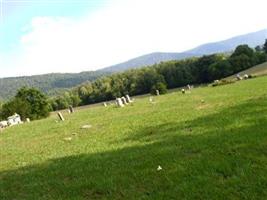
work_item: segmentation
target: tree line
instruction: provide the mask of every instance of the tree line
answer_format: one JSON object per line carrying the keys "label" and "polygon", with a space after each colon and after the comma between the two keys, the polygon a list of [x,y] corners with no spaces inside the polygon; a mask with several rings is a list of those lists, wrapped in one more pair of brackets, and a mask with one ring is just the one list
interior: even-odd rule
{"label": "tree line", "polygon": [[263,46],[257,46],[255,49],[251,48],[247,45],[239,45],[232,54],[216,54],[176,61],[161,62],[152,66],[129,70],[125,72],[102,77],[92,82],[87,82],[59,96],[49,99],[53,110],[64,109],[70,105],[74,106],[83,105],[112,100],[116,98],[127,94],[131,95],[138,95],[148,93],[155,93],[155,90],[159,90],[161,93],[165,93],[167,88],[168,89],[184,86],[188,84],[199,84],[212,82],[214,80],[223,78],[249,68],[255,65],[260,64],[266,61],[267,43],[267,39]]}
{"label": "tree line", "polygon": [[3,119],[11,115],[15,112],[21,115],[23,119],[27,118],[38,119],[46,117],[50,111],[64,109],[71,105],[76,106],[84,105],[106,101],[113,100],[117,97],[120,97],[129,94],[130,96],[150,93],[154,94],[157,89],[160,93],[164,93],[169,89],[184,86],[188,84],[199,84],[208,83],[226,77],[267,61],[267,39],[264,45],[258,46],[254,49],[246,45],[239,45],[232,54],[219,54],[207,55],[200,57],[189,58],[184,60],[163,62],[150,66],[137,69],[133,69],[123,72],[101,77],[92,82],[88,81],[55,97],[49,98],[38,90],[33,88],[21,88],[14,98],[0,106],[0,117]]}
{"label": "tree line", "polygon": [[55,73],[40,75],[28,76],[8,78],[0,78],[0,84],[1,88],[0,93],[0,100],[2,99],[4,101],[8,100],[16,95],[17,90],[24,86],[37,88],[43,92],[50,96],[54,96],[60,94],[69,88],[72,88],[88,80],[93,81],[100,77],[108,74],[107,72],[97,71],[87,71],[89,72],[73,73]]}

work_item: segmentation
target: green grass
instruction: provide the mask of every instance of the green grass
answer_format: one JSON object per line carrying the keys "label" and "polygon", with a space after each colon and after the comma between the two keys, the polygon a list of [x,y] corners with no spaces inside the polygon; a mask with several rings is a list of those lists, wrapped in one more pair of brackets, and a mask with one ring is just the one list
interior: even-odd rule
{"label": "green grass", "polygon": [[[195,89],[190,93],[184,95],[179,92],[173,92],[163,96],[155,97],[155,105],[149,103],[148,97],[138,98],[134,104],[123,108],[96,106],[80,110],[72,115],[65,114],[66,122],[56,122],[58,116],[54,115],[47,119],[9,128],[0,133],[0,200],[46,200],[55,199],[59,200],[102,199],[221,199],[265,199],[267,195],[267,76],[218,87],[205,87]],[[85,124],[93,125],[91,129],[80,129]],[[72,141],[64,141],[65,137],[72,137]],[[163,168],[160,172],[156,170],[159,165]]]}
{"label": "green grass", "polygon": [[[239,74],[242,76],[246,74],[256,76],[260,76],[267,75],[267,62],[265,62],[265,63],[257,65],[241,72]],[[236,75],[233,75],[225,79],[232,80],[230,79],[235,79],[236,77]]]}

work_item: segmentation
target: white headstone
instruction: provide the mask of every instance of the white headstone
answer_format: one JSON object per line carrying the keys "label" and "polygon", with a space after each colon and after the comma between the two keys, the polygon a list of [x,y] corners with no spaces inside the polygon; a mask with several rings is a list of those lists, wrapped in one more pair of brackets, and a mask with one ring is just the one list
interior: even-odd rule
{"label": "white headstone", "polygon": [[124,105],[121,98],[117,98],[116,101],[117,106],[120,107],[124,107]]}
{"label": "white headstone", "polygon": [[248,79],[249,77],[246,73],[243,77],[244,79]]}
{"label": "white headstone", "polygon": [[125,97],[121,97],[122,103],[126,105],[128,104],[126,98]]}
{"label": "white headstone", "polygon": [[69,109],[69,113],[74,113],[74,110],[72,106],[70,104]]}
{"label": "white headstone", "polygon": [[240,74],[237,74],[236,76],[237,80],[242,80],[242,76],[241,78]]}
{"label": "white headstone", "polygon": [[188,83],[187,88],[189,91],[191,88],[191,87]]}
{"label": "white headstone", "polygon": [[8,122],[6,121],[1,121],[0,124],[0,128],[4,128],[8,126]]}
{"label": "white headstone", "polygon": [[60,113],[62,112],[58,112],[57,114],[61,121],[64,121],[65,120],[62,114]]}
{"label": "white headstone", "polygon": [[160,95],[159,90],[156,90],[156,95],[159,96]]}
{"label": "white headstone", "polygon": [[126,101],[129,103],[130,103],[134,102],[131,100],[129,95],[124,96],[126,97]]}
{"label": "white headstone", "polygon": [[108,107],[107,106],[106,102],[103,103],[104,107]]}

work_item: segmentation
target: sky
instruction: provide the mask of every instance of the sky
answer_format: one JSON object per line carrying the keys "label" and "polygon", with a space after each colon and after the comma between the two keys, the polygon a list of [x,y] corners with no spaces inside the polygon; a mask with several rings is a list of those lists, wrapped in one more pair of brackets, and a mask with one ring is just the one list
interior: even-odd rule
{"label": "sky", "polygon": [[267,14],[266,10],[267,4],[266,0],[167,0],[0,0],[0,77],[7,77],[42,74],[56,72],[77,72],[95,70],[126,61],[132,58],[153,52],[181,52],[205,43],[223,40],[238,35],[252,32],[267,28]]}

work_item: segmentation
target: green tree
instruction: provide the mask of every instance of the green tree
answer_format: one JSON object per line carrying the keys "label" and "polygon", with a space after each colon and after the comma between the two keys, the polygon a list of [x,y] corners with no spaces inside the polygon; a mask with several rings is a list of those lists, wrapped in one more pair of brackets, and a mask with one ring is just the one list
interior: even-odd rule
{"label": "green tree", "polygon": [[17,92],[16,96],[10,101],[4,104],[2,110],[2,117],[6,118],[7,117],[14,114],[14,113],[18,113],[23,118],[21,119],[29,118],[33,120],[35,119],[39,119],[47,117],[51,108],[48,102],[48,100],[46,96],[38,90],[34,88],[28,88],[24,87],[20,89]]}
{"label": "green tree", "polygon": [[210,65],[208,70],[209,72],[210,78],[211,76],[213,80],[219,79],[230,75],[233,73],[232,67],[228,60],[222,60],[217,62],[216,62]]}
{"label": "green tree", "polygon": [[5,119],[10,116],[16,113],[17,113],[21,116],[22,120],[24,120],[31,115],[31,110],[30,105],[26,102],[19,98],[15,98],[10,101],[4,104],[1,111],[1,118],[4,119]]}
{"label": "green tree", "polygon": [[247,45],[241,45],[237,46],[234,52],[234,53],[230,56],[233,57],[239,56],[244,54],[245,55],[246,55],[251,58],[252,57],[254,52],[252,48],[251,48]]}
{"label": "green tree", "polygon": [[254,50],[247,45],[239,45],[235,50],[233,54],[231,55],[229,60],[232,66],[233,66],[233,70],[234,72],[238,72],[242,70],[246,69],[253,66],[253,65],[257,64],[256,61],[255,57]]}
{"label": "green tree", "polygon": [[160,94],[166,94],[167,92],[167,88],[166,84],[162,82],[160,82],[156,83],[156,84],[152,86],[151,90],[151,94],[157,95],[156,94],[156,90],[158,90]]}

